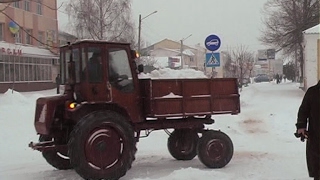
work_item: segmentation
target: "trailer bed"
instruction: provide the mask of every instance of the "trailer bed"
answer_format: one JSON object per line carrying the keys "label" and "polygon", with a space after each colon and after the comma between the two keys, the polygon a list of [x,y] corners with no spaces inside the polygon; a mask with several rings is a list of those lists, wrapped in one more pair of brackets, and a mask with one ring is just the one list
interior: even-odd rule
{"label": "trailer bed", "polygon": [[163,117],[182,117],[202,115],[221,114],[236,114],[240,113],[240,97],[237,84],[237,78],[216,78],[214,79],[140,79],[141,83],[141,90],[144,114],[148,117],[160,118]]}

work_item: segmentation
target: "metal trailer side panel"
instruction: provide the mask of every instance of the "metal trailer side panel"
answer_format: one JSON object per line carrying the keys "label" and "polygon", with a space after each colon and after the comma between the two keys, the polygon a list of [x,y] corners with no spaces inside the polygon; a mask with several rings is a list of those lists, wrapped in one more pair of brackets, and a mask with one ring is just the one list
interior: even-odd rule
{"label": "metal trailer side panel", "polygon": [[141,80],[141,92],[144,111],[146,117],[180,117],[215,114],[236,114],[240,112],[240,103],[237,82],[237,78],[217,78],[215,79],[145,79]]}

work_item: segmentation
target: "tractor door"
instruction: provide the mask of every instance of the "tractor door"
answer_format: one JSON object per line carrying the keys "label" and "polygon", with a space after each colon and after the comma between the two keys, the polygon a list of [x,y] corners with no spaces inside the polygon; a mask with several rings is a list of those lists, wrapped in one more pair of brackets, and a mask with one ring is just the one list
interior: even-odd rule
{"label": "tractor door", "polygon": [[142,118],[141,107],[137,74],[134,74],[136,69],[134,66],[134,60],[131,58],[129,46],[121,46],[117,47],[114,45],[111,47],[107,48],[107,57],[108,61],[107,68],[108,76],[107,83],[110,88],[111,92],[111,96],[112,100],[111,101],[126,109],[133,121],[140,121]]}
{"label": "tractor door", "polygon": [[103,46],[94,46],[93,47],[91,43],[90,46],[86,46],[86,47],[82,49],[81,60],[82,58],[81,67],[82,67],[81,72],[81,93],[86,101],[91,102],[111,102],[111,93],[109,88],[106,82],[106,53]]}

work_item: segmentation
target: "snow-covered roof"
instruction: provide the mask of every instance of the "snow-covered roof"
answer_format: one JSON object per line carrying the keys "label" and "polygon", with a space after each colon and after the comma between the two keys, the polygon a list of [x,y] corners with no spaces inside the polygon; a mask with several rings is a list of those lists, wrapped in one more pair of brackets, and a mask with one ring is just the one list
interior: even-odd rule
{"label": "snow-covered roof", "polygon": [[18,53],[18,51],[20,51],[22,56],[43,58],[43,57],[47,58],[58,59],[59,57],[59,56],[54,54],[47,49],[30,46],[28,46],[21,44],[15,44],[7,43],[2,41],[1,43],[0,41],[0,53],[7,54]]}
{"label": "snow-covered roof", "polygon": [[[158,49],[162,49],[168,51],[174,52],[180,54],[181,49],[180,51],[180,49],[176,49],[162,48],[158,48],[154,50],[152,51],[154,51]],[[183,55],[190,56],[195,56],[195,55],[190,49],[186,49],[183,51]]]}
{"label": "snow-covered roof", "polygon": [[314,34],[318,33],[319,35],[320,30],[319,32],[320,28],[320,24],[317,25],[308,29],[303,32],[309,34]]}
{"label": "snow-covered roof", "polygon": [[187,49],[183,51],[183,54],[189,56],[194,56],[195,54],[189,49]]}

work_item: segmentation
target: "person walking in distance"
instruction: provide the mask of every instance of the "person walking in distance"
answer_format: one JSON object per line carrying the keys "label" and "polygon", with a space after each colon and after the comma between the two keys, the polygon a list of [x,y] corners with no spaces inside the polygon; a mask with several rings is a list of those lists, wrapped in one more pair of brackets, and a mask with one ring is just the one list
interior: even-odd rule
{"label": "person walking in distance", "polygon": [[306,157],[307,165],[309,176],[314,178],[314,180],[320,180],[320,80],[317,84],[309,88],[306,92],[304,96],[301,104],[299,108],[296,126],[297,130],[295,133],[296,137],[301,137],[301,140],[307,139],[306,146]]}
{"label": "person walking in distance", "polygon": [[61,79],[60,74],[58,74],[55,79],[56,84],[56,88],[57,94],[60,94],[60,89]]}

